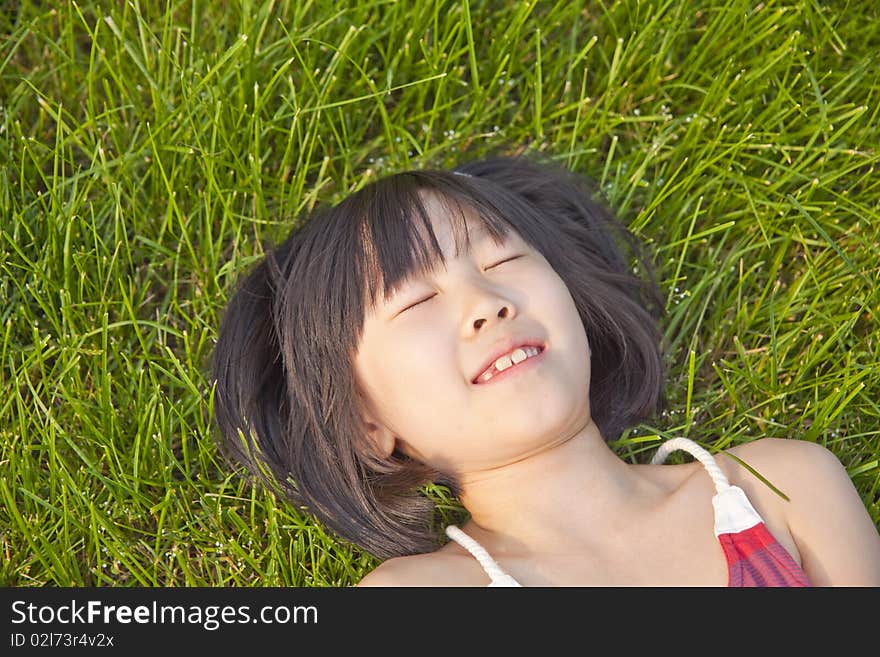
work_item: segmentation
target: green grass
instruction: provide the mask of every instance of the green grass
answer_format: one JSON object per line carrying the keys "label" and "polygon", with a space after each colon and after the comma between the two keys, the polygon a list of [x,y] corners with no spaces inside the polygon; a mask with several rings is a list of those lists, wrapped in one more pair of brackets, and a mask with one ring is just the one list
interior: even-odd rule
{"label": "green grass", "polygon": [[612,207],[657,256],[670,315],[665,328],[672,347],[668,414],[628,432],[613,446],[624,459],[644,461],[662,438],[683,434],[718,449],[767,436],[815,441],[829,447],[846,466],[875,523],[880,520],[880,346],[877,340],[880,123],[880,7],[872,0],[841,2],[652,1],[611,3],[531,2],[166,2],[21,2],[0,18],[0,566],[1,585],[261,585],[332,586],[352,584],[376,564],[372,557],[334,539],[312,520],[227,469],[216,451],[207,363],[231,285],[309,208],[336,201],[375,177],[411,167],[451,165],[498,148],[544,152],[599,181]]}

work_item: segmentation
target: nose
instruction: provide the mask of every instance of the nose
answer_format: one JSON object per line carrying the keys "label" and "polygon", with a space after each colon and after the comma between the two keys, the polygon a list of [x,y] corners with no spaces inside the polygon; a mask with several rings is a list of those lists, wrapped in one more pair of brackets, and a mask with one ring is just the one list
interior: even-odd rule
{"label": "nose", "polygon": [[[493,298],[483,302],[487,312],[478,313],[478,315],[484,315],[493,316],[499,318],[506,318],[515,314],[511,303],[507,302],[501,302],[498,298]],[[480,316],[473,323],[474,329],[479,330],[488,320]]]}
{"label": "nose", "polygon": [[514,302],[514,295],[519,294],[515,288],[487,280],[476,274],[474,279],[465,274],[466,281],[464,294],[466,313],[463,317],[462,329],[466,332],[475,334],[488,322],[494,322],[501,318],[511,319],[516,317],[518,313],[518,302]]}

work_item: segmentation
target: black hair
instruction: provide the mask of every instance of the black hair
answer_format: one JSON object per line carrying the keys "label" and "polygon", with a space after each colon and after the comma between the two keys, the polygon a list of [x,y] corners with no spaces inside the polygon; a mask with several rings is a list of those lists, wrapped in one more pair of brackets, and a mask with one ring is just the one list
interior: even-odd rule
{"label": "black hair", "polygon": [[[665,305],[644,247],[606,206],[593,181],[542,157],[494,156],[460,165],[454,171],[435,169],[405,171],[371,182],[330,208],[319,209],[295,224],[288,237],[273,249],[240,281],[224,312],[212,358],[215,416],[221,432],[220,446],[227,459],[240,464],[299,507],[307,509],[340,536],[381,559],[436,550],[443,541],[432,528],[433,503],[421,489],[432,482],[460,492],[455,479],[397,451],[383,459],[368,444],[361,396],[353,364],[368,307],[414,273],[429,271],[443,255],[419,193],[429,190],[451,206],[470,207],[495,239],[511,228],[544,256],[569,289],[581,317],[591,349],[591,413],[605,441],[617,440],[623,431],[663,409],[665,372],[659,324]],[[420,223],[431,240],[425,245],[419,230]],[[465,227],[463,214],[450,219]]]}

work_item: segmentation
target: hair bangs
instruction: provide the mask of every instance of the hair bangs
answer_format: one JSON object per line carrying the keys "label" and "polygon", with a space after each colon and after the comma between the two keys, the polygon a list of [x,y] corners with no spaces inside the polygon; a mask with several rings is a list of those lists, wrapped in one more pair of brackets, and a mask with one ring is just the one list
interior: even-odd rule
{"label": "hair bangs", "polygon": [[[365,197],[359,210],[357,268],[363,285],[365,302],[372,308],[378,303],[380,294],[386,302],[410,279],[429,274],[447,262],[433,228],[430,214],[426,206],[426,195],[430,194],[441,206],[445,217],[451,224],[456,257],[471,248],[470,230],[481,227],[498,243],[502,243],[511,227],[496,209],[476,199],[468,182],[453,180],[448,172],[426,171],[399,174],[376,182],[361,191]],[[466,217],[465,207],[473,211],[477,225]]]}

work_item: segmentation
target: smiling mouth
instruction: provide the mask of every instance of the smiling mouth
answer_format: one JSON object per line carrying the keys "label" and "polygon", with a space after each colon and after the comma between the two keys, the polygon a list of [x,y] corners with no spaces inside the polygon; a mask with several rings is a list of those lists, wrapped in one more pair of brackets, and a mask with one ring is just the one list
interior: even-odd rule
{"label": "smiling mouth", "polygon": [[538,345],[530,346],[526,347],[522,347],[519,349],[533,349],[538,352],[533,355],[529,355],[523,360],[518,363],[514,363],[502,370],[498,370],[494,366],[480,374],[472,383],[479,385],[491,382],[507,376],[510,372],[520,370],[535,361],[541,360],[545,350],[543,346]]}

